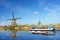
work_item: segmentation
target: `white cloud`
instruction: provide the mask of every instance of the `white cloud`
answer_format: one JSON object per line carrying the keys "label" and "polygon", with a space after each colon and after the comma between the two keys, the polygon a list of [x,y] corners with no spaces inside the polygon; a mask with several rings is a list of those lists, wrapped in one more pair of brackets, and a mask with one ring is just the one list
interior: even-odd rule
{"label": "white cloud", "polygon": [[3,21],[1,24],[0,22],[0,26],[4,26],[5,24]]}
{"label": "white cloud", "polygon": [[39,6],[44,7],[45,3],[46,4],[45,0],[38,0],[38,2]]}
{"label": "white cloud", "polygon": [[46,20],[50,20],[50,18],[48,17],[46,17]]}
{"label": "white cloud", "polygon": [[51,13],[55,13],[60,11],[60,6],[56,6],[54,5],[50,7],[44,7],[44,10],[48,12],[50,11]]}
{"label": "white cloud", "polygon": [[4,16],[1,17],[4,18]]}
{"label": "white cloud", "polygon": [[1,26],[5,26],[10,24],[10,22],[8,21],[3,21],[5,22],[1,22],[0,25]]}
{"label": "white cloud", "polygon": [[55,21],[59,21],[60,19],[60,7],[59,6],[55,6],[53,7],[45,7],[44,9],[46,13],[45,18],[47,21],[53,21],[50,23],[54,22],[55,24]]}
{"label": "white cloud", "polygon": [[37,14],[40,12],[36,11],[32,13]]}
{"label": "white cloud", "polygon": [[52,8],[48,7],[45,7],[44,9],[47,14],[45,15],[50,17],[53,18],[59,18],[60,16],[60,6],[56,6],[54,4]]}
{"label": "white cloud", "polygon": [[49,13],[45,15],[50,16],[51,16],[51,13]]}
{"label": "white cloud", "polygon": [[48,10],[48,7],[44,7],[44,10]]}

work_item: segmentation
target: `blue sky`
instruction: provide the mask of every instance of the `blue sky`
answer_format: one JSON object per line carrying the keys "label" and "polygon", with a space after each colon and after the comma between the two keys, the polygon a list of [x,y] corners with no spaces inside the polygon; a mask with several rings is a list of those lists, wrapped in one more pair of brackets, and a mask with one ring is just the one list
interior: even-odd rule
{"label": "blue sky", "polygon": [[23,19],[19,19],[15,22],[17,22],[17,24],[37,24],[39,20],[40,20],[42,24],[51,24],[60,23],[60,0],[0,0],[0,25],[9,25],[11,21],[6,21],[6,19],[8,19],[12,18],[12,11],[14,11],[15,18],[21,17]]}

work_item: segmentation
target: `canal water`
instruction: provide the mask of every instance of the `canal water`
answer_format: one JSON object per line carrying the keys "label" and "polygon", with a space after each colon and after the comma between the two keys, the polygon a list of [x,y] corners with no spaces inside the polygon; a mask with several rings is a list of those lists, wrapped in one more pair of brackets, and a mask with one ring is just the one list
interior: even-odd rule
{"label": "canal water", "polygon": [[14,39],[12,37],[12,33],[11,32],[7,30],[8,31],[0,30],[0,40],[56,40],[60,40],[60,31],[56,31],[56,33],[54,34],[46,35],[36,34],[32,34],[27,31],[17,31],[16,36]]}

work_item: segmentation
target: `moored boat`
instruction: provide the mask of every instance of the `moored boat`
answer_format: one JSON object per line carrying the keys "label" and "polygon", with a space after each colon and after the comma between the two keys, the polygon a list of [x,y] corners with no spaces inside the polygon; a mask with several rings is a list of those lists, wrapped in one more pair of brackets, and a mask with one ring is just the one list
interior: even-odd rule
{"label": "moored boat", "polygon": [[40,29],[42,28],[31,28],[30,31],[29,29],[30,33],[34,33],[43,34],[48,34],[50,32],[55,32],[55,27],[49,26],[51,27],[45,28]]}

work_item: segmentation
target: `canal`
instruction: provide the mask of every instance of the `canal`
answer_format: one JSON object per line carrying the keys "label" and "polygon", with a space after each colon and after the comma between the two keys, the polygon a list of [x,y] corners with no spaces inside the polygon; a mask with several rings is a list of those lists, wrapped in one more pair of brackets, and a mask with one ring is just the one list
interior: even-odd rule
{"label": "canal", "polygon": [[46,35],[36,34],[32,34],[27,31],[17,31],[16,33],[16,37],[13,39],[11,31],[6,30],[8,31],[0,30],[0,40],[60,40],[60,29],[58,32],[57,30],[55,34]]}

